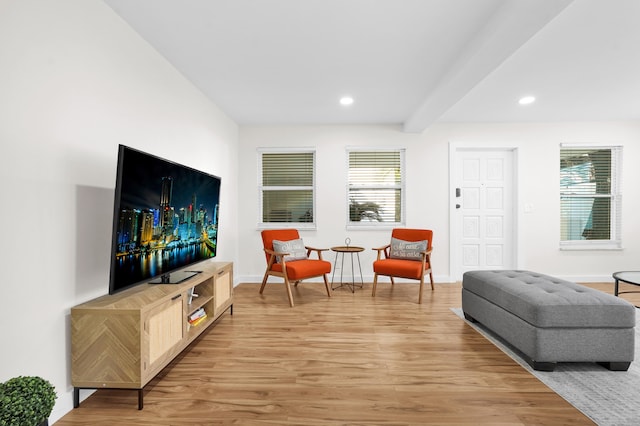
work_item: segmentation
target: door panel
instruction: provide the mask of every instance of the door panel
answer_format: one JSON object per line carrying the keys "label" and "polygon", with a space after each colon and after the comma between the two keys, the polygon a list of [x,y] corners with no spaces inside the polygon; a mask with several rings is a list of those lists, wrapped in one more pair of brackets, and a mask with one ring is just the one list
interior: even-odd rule
{"label": "door panel", "polygon": [[514,204],[515,194],[514,149],[485,149],[455,148],[452,169],[452,194],[460,193],[460,197],[456,197],[452,207],[451,233],[452,237],[451,261],[451,271],[456,280],[461,279],[463,273],[469,270],[484,269],[515,269],[515,223]]}

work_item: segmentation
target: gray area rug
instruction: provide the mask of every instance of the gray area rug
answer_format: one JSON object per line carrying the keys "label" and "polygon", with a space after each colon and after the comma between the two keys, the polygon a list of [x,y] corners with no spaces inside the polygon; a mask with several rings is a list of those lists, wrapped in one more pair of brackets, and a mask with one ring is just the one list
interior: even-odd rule
{"label": "gray area rug", "polygon": [[559,363],[553,372],[544,372],[533,370],[526,361],[521,358],[520,354],[513,349],[499,337],[488,330],[480,324],[466,321],[461,308],[450,308],[453,312],[546,385],[599,425],[640,425],[640,353],[640,315],[636,315],[635,340],[635,361],[626,372],[612,372],[594,363]]}

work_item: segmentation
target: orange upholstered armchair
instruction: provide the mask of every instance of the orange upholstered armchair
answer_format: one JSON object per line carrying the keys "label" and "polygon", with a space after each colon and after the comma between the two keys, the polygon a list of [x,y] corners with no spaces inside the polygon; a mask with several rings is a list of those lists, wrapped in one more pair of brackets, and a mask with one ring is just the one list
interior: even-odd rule
{"label": "orange upholstered armchair", "polygon": [[[331,272],[331,263],[322,259],[322,251],[328,250],[309,247],[305,246],[296,229],[281,229],[279,230],[262,230],[262,237],[267,266],[259,293],[262,294],[269,276],[275,276],[283,278],[290,306],[294,306],[290,284],[292,280],[297,287],[299,282],[305,279],[323,276],[328,297],[331,297],[331,289],[326,274]],[[312,252],[317,253],[318,260],[309,258]]]}
{"label": "orange upholstered armchair", "polygon": [[390,277],[391,284],[394,285],[394,277],[419,280],[420,284],[419,291],[419,303],[422,303],[424,276],[428,273],[432,289],[434,289],[430,258],[432,250],[432,240],[433,234],[432,230],[397,228],[392,230],[391,242],[385,246],[372,249],[377,251],[377,259],[373,262],[374,278],[372,296],[376,296],[377,281],[379,275]]}

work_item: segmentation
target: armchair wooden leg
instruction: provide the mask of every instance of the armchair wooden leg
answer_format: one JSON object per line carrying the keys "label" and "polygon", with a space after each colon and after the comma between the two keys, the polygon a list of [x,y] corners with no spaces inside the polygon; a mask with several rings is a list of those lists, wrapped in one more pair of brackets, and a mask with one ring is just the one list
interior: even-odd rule
{"label": "armchair wooden leg", "polygon": [[429,273],[430,279],[431,289],[434,290],[434,283],[433,279],[432,272]]}
{"label": "armchair wooden leg", "polygon": [[294,307],[293,297],[292,294],[291,290],[290,283],[287,277],[284,277],[284,281],[290,305],[290,307]]}
{"label": "armchair wooden leg", "polygon": [[419,289],[419,299],[418,303],[421,304],[422,304],[423,288],[424,281],[424,277],[420,280]]}
{"label": "armchair wooden leg", "polygon": [[262,294],[267,282],[268,277],[268,273],[265,273],[259,292],[259,294]]}
{"label": "armchair wooden leg", "polygon": [[328,281],[326,274],[324,274],[323,277],[327,293],[328,297],[331,297],[331,288]]}
{"label": "armchair wooden leg", "polygon": [[372,297],[375,297],[377,284],[377,280],[378,276],[377,274],[378,273],[374,274],[374,277],[372,289]]}

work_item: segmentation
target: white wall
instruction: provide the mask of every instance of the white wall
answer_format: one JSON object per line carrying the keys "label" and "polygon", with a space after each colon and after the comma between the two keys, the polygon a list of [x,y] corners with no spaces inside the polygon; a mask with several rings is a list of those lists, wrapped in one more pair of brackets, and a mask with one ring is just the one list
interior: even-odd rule
{"label": "white wall", "polygon": [[[240,130],[240,163],[242,167],[238,188],[244,196],[239,200],[239,235],[245,251],[236,263],[240,281],[261,282],[265,264],[258,227],[257,147],[315,147],[317,151],[317,231],[301,231],[303,238],[312,245],[326,247],[342,244],[346,236],[351,238],[352,244],[367,247],[361,256],[365,280],[372,280],[373,272],[371,266],[375,253],[370,248],[385,244],[389,239],[389,229],[346,231],[346,146],[394,146],[407,148],[407,191],[406,198],[407,226],[434,229],[434,250],[432,261],[436,282],[451,282],[449,266],[449,145],[453,143],[469,145],[517,148],[518,154],[518,267],[546,273],[578,281],[611,281],[611,273],[617,270],[640,269],[640,223],[637,219],[640,203],[636,187],[640,181],[640,167],[635,166],[640,159],[640,122],[620,123],[455,124],[436,124],[420,135],[402,133],[397,126],[243,126]],[[624,146],[623,175],[623,251],[559,251],[559,147],[560,143],[618,144]],[[532,212],[524,213],[524,204],[532,204]]]}
{"label": "white wall", "polygon": [[55,421],[71,408],[69,311],[71,307],[107,292],[111,226],[116,167],[117,145],[121,143],[221,176],[223,180],[221,196],[219,260],[232,260],[237,257],[237,125],[209,101],[103,3],[97,0],[60,0],[56,1],[0,0],[0,262],[2,279],[0,283],[0,382],[18,375],[39,375],[51,381],[59,395],[51,420]]}

